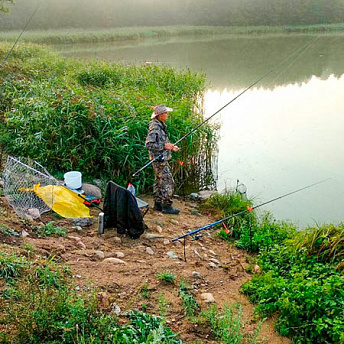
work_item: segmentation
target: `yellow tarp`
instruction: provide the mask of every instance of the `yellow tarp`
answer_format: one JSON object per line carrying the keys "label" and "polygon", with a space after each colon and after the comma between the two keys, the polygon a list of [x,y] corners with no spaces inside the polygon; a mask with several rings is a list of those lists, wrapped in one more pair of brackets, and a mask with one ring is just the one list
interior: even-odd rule
{"label": "yellow tarp", "polygon": [[78,194],[61,185],[50,185],[41,187],[39,183],[33,186],[33,190],[47,205],[49,207],[58,214],[65,218],[69,218],[90,217],[90,210],[83,204],[84,200],[78,196]]}

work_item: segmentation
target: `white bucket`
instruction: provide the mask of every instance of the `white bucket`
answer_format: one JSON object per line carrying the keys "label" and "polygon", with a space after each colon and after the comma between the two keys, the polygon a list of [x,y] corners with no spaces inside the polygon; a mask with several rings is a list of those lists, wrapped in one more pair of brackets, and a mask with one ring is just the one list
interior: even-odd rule
{"label": "white bucket", "polygon": [[64,174],[64,181],[66,186],[71,189],[77,189],[81,188],[82,184],[82,175],[80,172],[76,171],[71,171]]}

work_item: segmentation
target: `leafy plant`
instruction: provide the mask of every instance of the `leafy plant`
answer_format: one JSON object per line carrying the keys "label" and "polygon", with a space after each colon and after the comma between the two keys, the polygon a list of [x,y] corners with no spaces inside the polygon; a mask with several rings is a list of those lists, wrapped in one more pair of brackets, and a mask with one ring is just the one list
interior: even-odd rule
{"label": "leafy plant", "polygon": [[163,272],[158,274],[157,275],[158,279],[164,282],[173,284],[175,280],[175,276],[172,273],[168,272]]}
{"label": "leafy plant", "polygon": [[0,233],[1,231],[4,235],[11,236],[20,237],[20,235],[17,231],[10,229],[5,226],[1,224],[0,225]]}
{"label": "leafy plant", "polygon": [[140,290],[141,295],[143,299],[148,299],[150,296],[150,291],[147,284],[146,284],[142,285],[142,286]]}
{"label": "leafy plant", "polygon": [[18,256],[14,254],[8,254],[0,251],[0,277],[4,279],[5,280],[9,280],[14,278],[18,278],[21,274],[23,269],[26,267],[27,263],[24,257]]}
{"label": "leafy plant", "polygon": [[200,305],[198,303],[195,299],[193,295],[189,292],[189,288],[187,284],[183,281],[181,281],[179,285],[179,296],[181,297],[183,306],[184,308],[185,315],[188,317],[194,317],[199,310],[200,309]]}
{"label": "leafy plant", "polygon": [[41,226],[34,228],[35,232],[40,236],[44,236],[43,237],[55,235],[60,236],[66,236],[67,228],[64,227],[54,226],[55,222],[54,221],[50,221],[50,222],[42,226]]}

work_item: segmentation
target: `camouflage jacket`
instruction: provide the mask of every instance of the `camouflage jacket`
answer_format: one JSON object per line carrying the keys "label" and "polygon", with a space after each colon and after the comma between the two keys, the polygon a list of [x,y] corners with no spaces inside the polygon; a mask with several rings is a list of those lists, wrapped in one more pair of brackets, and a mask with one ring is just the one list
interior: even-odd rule
{"label": "camouflage jacket", "polygon": [[165,161],[171,159],[171,150],[164,150],[164,144],[170,142],[168,138],[166,130],[167,128],[166,124],[162,122],[155,118],[149,123],[148,134],[146,138],[145,145],[149,152],[149,159],[153,159],[157,156],[163,152]]}

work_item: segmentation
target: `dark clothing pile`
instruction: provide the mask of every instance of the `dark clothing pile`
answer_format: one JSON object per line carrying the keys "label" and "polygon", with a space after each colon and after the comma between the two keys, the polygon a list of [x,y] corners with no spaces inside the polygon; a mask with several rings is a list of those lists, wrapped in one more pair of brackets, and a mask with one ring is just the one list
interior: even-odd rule
{"label": "dark clothing pile", "polygon": [[106,188],[106,192],[104,200],[104,228],[116,228],[118,234],[128,234],[130,238],[135,239],[139,238],[147,227],[143,220],[143,215],[137,204],[135,196],[128,190],[111,181],[109,181]]}

